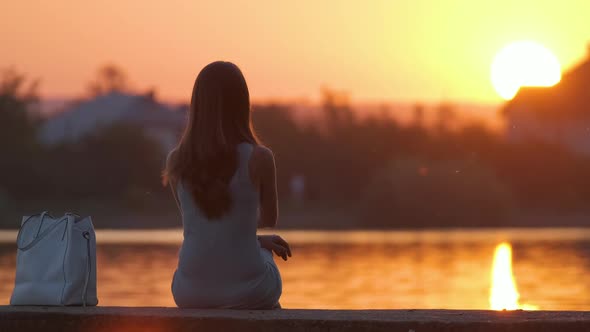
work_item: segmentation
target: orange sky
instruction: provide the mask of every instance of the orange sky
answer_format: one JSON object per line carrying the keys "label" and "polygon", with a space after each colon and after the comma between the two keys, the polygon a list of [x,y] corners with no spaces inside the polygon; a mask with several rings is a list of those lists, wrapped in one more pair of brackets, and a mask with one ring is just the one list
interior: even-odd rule
{"label": "orange sky", "polygon": [[156,87],[160,97],[170,100],[187,100],[196,74],[206,63],[219,59],[234,61],[244,70],[254,99],[279,98],[317,98],[321,86],[350,91],[354,100],[451,100],[483,102],[497,102],[499,98],[490,84],[489,69],[494,54],[509,41],[531,38],[551,49],[566,68],[584,57],[590,36],[590,0],[538,1],[505,0],[485,1],[463,0],[372,0],[362,1],[314,0],[182,1],[174,0],[150,1],[112,0],[90,1],[68,0],[37,1],[29,0],[0,0],[0,67],[14,65],[18,70],[42,79],[41,93],[45,96],[78,96],[85,92],[86,85],[100,65],[111,62],[124,68],[137,89]]}

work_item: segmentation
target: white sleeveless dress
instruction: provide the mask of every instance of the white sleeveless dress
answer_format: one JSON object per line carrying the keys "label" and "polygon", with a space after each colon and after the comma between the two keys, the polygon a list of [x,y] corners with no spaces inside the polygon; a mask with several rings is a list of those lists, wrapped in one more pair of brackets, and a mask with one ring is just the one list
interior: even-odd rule
{"label": "white sleeveless dress", "polygon": [[230,191],[232,198],[232,207],[221,219],[211,221],[204,216],[194,201],[190,192],[183,187],[182,183],[178,184],[176,190],[183,216],[184,238],[179,254],[178,266],[172,281],[172,293],[177,306],[183,308],[271,309],[277,306],[282,292],[282,283],[278,268],[275,264],[271,252],[261,248],[256,236],[258,221],[259,192],[251,182],[248,166],[254,145],[242,143],[237,146],[239,157],[238,167],[230,183]]}

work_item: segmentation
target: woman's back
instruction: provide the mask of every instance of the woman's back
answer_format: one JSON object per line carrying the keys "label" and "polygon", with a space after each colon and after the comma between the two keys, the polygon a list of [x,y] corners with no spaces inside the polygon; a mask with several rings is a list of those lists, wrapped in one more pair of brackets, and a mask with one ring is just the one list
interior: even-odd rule
{"label": "woman's back", "polygon": [[270,252],[261,248],[256,236],[260,193],[251,180],[249,168],[250,160],[254,146],[248,143],[242,143],[237,146],[238,160],[237,168],[229,184],[229,190],[232,204],[230,209],[219,219],[209,220],[195,201],[190,191],[179,181],[176,190],[183,216],[184,240],[180,251],[178,266],[173,282],[172,289],[175,300],[179,307],[228,308],[270,308],[276,304],[280,296],[282,287],[280,276]]}
{"label": "woman's back", "polygon": [[276,179],[276,167],[272,151],[260,145],[252,128],[249,92],[245,79],[239,68],[230,62],[216,61],[204,67],[197,76],[193,89],[186,127],[179,143],[169,157],[163,173],[163,183],[174,186],[183,218],[184,238],[172,284],[172,292],[178,307],[214,308],[270,309],[277,306],[282,289],[280,274],[273,260],[272,251],[285,260],[291,253],[288,243],[278,235],[266,235],[256,236],[257,227],[273,227],[277,224],[278,210]]}

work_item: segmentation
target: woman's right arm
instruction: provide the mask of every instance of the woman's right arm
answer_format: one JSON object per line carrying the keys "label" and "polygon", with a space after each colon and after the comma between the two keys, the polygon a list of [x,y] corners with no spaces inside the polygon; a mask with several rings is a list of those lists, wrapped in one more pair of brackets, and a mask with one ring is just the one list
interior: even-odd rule
{"label": "woman's right arm", "polygon": [[254,149],[251,162],[251,176],[258,187],[260,195],[260,217],[258,225],[259,228],[266,227],[276,227],[278,216],[278,200],[276,180],[276,169],[274,156],[271,150],[263,146],[256,146]]}

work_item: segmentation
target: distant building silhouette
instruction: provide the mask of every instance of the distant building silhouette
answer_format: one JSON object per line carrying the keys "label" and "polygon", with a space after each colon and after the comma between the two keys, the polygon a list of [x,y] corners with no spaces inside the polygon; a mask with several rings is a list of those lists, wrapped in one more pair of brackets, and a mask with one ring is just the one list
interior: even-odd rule
{"label": "distant building silhouette", "polygon": [[509,140],[515,142],[529,140],[542,141],[561,144],[567,147],[574,152],[590,155],[590,45],[589,45],[587,58],[579,64],[564,74],[561,81],[553,87],[523,87],[512,100],[507,103],[503,110],[507,123],[506,135]]}
{"label": "distant building silhouette", "polygon": [[172,149],[177,142],[185,123],[186,109],[175,110],[174,108],[158,102],[154,98],[153,93],[148,93],[144,95],[137,95],[118,92],[112,92],[105,95],[101,95],[77,105],[48,119],[43,125],[40,132],[40,141],[48,146],[67,142],[72,143],[107,126],[118,124],[127,124],[141,126],[147,135],[160,143],[165,152]]}

